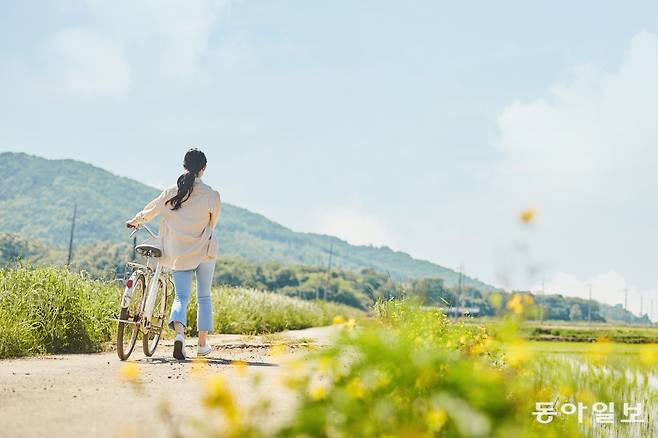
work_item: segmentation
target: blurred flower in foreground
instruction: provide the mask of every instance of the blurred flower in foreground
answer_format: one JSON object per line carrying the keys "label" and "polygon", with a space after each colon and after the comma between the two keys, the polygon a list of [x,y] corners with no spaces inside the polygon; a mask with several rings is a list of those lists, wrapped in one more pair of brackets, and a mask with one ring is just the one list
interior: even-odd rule
{"label": "blurred flower in foreground", "polygon": [[489,300],[494,308],[497,309],[501,308],[502,302],[502,296],[500,293],[494,292],[489,296]]}
{"label": "blurred flower in foreground", "polygon": [[224,377],[220,375],[213,375],[206,384],[203,399],[203,403],[206,407],[213,408],[219,408],[223,410],[227,418],[231,421],[235,421],[237,414],[237,409],[234,398],[226,383],[226,381]]}
{"label": "blurred flower in foreground", "polygon": [[126,362],[122,367],[120,371],[120,379],[126,382],[131,382],[136,380],[140,376],[140,371],[139,367],[136,363],[132,362]]}
{"label": "blurred flower in foreground", "polygon": [[429,411],[426,416],[426,420],[428,425],[431,430],[436,431],[440,430],[447,421],[448,417],[446,411],[442,409],[436,409],[436,408]]}
{"label": "blurred flower in foreground", "polygon": [[271,348],[270,353],[272,357],[277,357],[282,356],[285,352],[285,345],[281,343],[276,343],[271,346]]}
{"label": "blurred flower in foreground", "polygon": [[327,394],[327,390],[326,390],[325,386],[316,383],[310,388],[309,392],[309,396],[314,400],[320,400],[325,398]]}
{"label": "blurred flower in foreground", "polygon": [[234,360],[230,363],[235,367],[237,373],[239,376],[243,376],[247,374],[248,368],[248,364],[246,361],[242,360]]}
{"label": "blurred flower in foreground", "polygon": [[527,343],[524,341],[517,341],[507,345],[507,356],[510,366],[517,366],[523,364],[531,358],[532,354],[528,347]]}
{"label": "blurred flower in foreground", "polygon": [[333,325],[338,325],[342,324],[346,322],[345,318],[341,315],[336,315],[333,319]]}
{"label": "blurred flower in foreground", "polygon": [[536,213],[534,209],[530,208],[525,210],[520,213],[519,218],[523,224],[530,224],[535,219]]}
{"label": "blurred flower in foreground", "polygon": [[521,314],[523,311],[523,307],[522,300],[521,296],[517,294],[512,297],[508,302],[506,306],[507,308],[517,314]]}
{"label": "blurred flower in foreground", "polygon": [[640,361],[646,366],[653,366],[658,364],[658,347],[654,344],[648,344],[643,346],[640,352]]}
{"label": "blurred flower in foreground", "polygon": [[194,358],[192,361],[192,366],[191,371],[193,376],[201,376],[208,366],[208,362],[206,359],[200,358]]}

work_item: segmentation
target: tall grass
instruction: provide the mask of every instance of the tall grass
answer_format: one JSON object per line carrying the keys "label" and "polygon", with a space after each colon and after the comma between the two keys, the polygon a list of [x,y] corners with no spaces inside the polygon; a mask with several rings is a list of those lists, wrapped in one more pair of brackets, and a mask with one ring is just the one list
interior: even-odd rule
{"label": "tall grass", "polygon": [[[60,267],[32,267],[21,265],[0,270],[0,358],[16,357],[50,353],[85,353],[101,351],[105,343],[114,341],[116,325],[111,319],[118,313],[121,288],[114,282],[94,281]],[[315,301],[303,301],[272,293],[229,287],[222,287],[212,290],[216,333],[231,333],[246,334],[269,333],[289,329],[297,329],[330,324],[334,316],[355,317],[364,314],[347,306],[332,303]],[[193,300],[188,307],[188,333],[196,335],[196,304]]]}
{"label": "tall grass", "polygon": [[100,351],[103,343],[110,339],[115,327],[109,319],[117,309],[117,287],[110,283],[89,280],[62,267],[43,267],[31,268],[24,266],[0,270],[0,358],[49,353],[71,353]]}
{"label": "tall grass", "polygon": [[[284,330],[301,329],[316,326],[330,325],[335,316],[340,315],[347,318],[358,318],[366,315],[355,308],[340,304],[322,301],[305,301],[277,294],[248,289],[225,286],[213,290],[212,296],[215,330],[221,333],[256,334],[271,333]],[[188,324],[188,333],[196,336],[196,304],[193,298],[187,310]]]}

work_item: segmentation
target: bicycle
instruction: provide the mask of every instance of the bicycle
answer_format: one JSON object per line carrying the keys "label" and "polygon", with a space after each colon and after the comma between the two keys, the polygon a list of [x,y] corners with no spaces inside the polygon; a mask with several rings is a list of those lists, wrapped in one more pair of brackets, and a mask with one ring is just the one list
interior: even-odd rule
{"label": "bicycle", "polygon": [[125,288],[121,298],[119,318],[114,319],[118,322],[117,339],[117,353],[121,361],[127,360],[133,351],[140,330],[142,334],[142,345],[144,354],[149,357],[153,355],[160,340],[165,319],[170,288],[173,290],[174,285],[171,279],[171,273],[163,268],[159,260],[162,255],[162,250],[158,243],[159,237],[145,225],[135,227],[130,235],[131,239],[142,227],[150,234],[154,242],[147,240],[141,244],[135,246],[135,251],[146,259],[145,264],[130,262],[126,263],[126,277],[128,272],[132,271],[125,283]]}

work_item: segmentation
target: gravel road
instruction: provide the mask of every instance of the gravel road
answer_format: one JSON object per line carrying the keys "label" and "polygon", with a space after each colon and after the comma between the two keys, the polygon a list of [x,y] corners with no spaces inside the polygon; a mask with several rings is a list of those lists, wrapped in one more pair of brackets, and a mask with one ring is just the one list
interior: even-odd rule
{"label": "gravel road", "polygon": [[[0,436],[15,437],[62,437],[85,436],[94,437],[167,436],[171,431],[166,419],[185,430],[188,417],[202,418],[209,413],[200,404],[203,387],[202,380],[191,361],[180,362],[171,357],[172,341],[163,341],[151,359],[142,355],[139,342],[129,361],[138,365],[140,390],[136,390],[136,384],[121,379],[122,368],[126,365],[119,360],[114,352],[91,354],[58,355],[0,361]],[[274,401],[264,421],[267,427],[275,427],[293,412],[296,399],[281,383],[289,369],[285,365],[286,361],[307,351],[307,344],[326,345],[329,341],[336,327],[323,327],[285,332],[268,336],[213,335],[209,338],[214,350],[204,370],[204,376],[218,374],[225,376],[235,396],[241,404],[248,404],[266,396]],[[247,361],[246,375],[260,374],[262,382],[256,390],[245,376],[245,368],[231,364],[235,360]],[[282,342],[286,345],[285,354],[273,357],[270,353],[270,344]],[[187,356],[195,355],[196,339],[187,339]],[[166,403],[171,408],[172,416],[162,416],[160,407]]]}

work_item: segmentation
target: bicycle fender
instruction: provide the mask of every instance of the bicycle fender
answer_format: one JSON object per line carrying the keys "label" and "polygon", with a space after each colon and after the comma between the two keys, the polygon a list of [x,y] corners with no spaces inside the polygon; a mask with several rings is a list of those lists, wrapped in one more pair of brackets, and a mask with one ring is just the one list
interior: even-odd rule
{"label": "bicycle fender", "polygon": [[136,284],[137,277],[137,273],[134,271],[126,282],[124,291],[121,300],[121,307],[129,307],[132,297]]}

